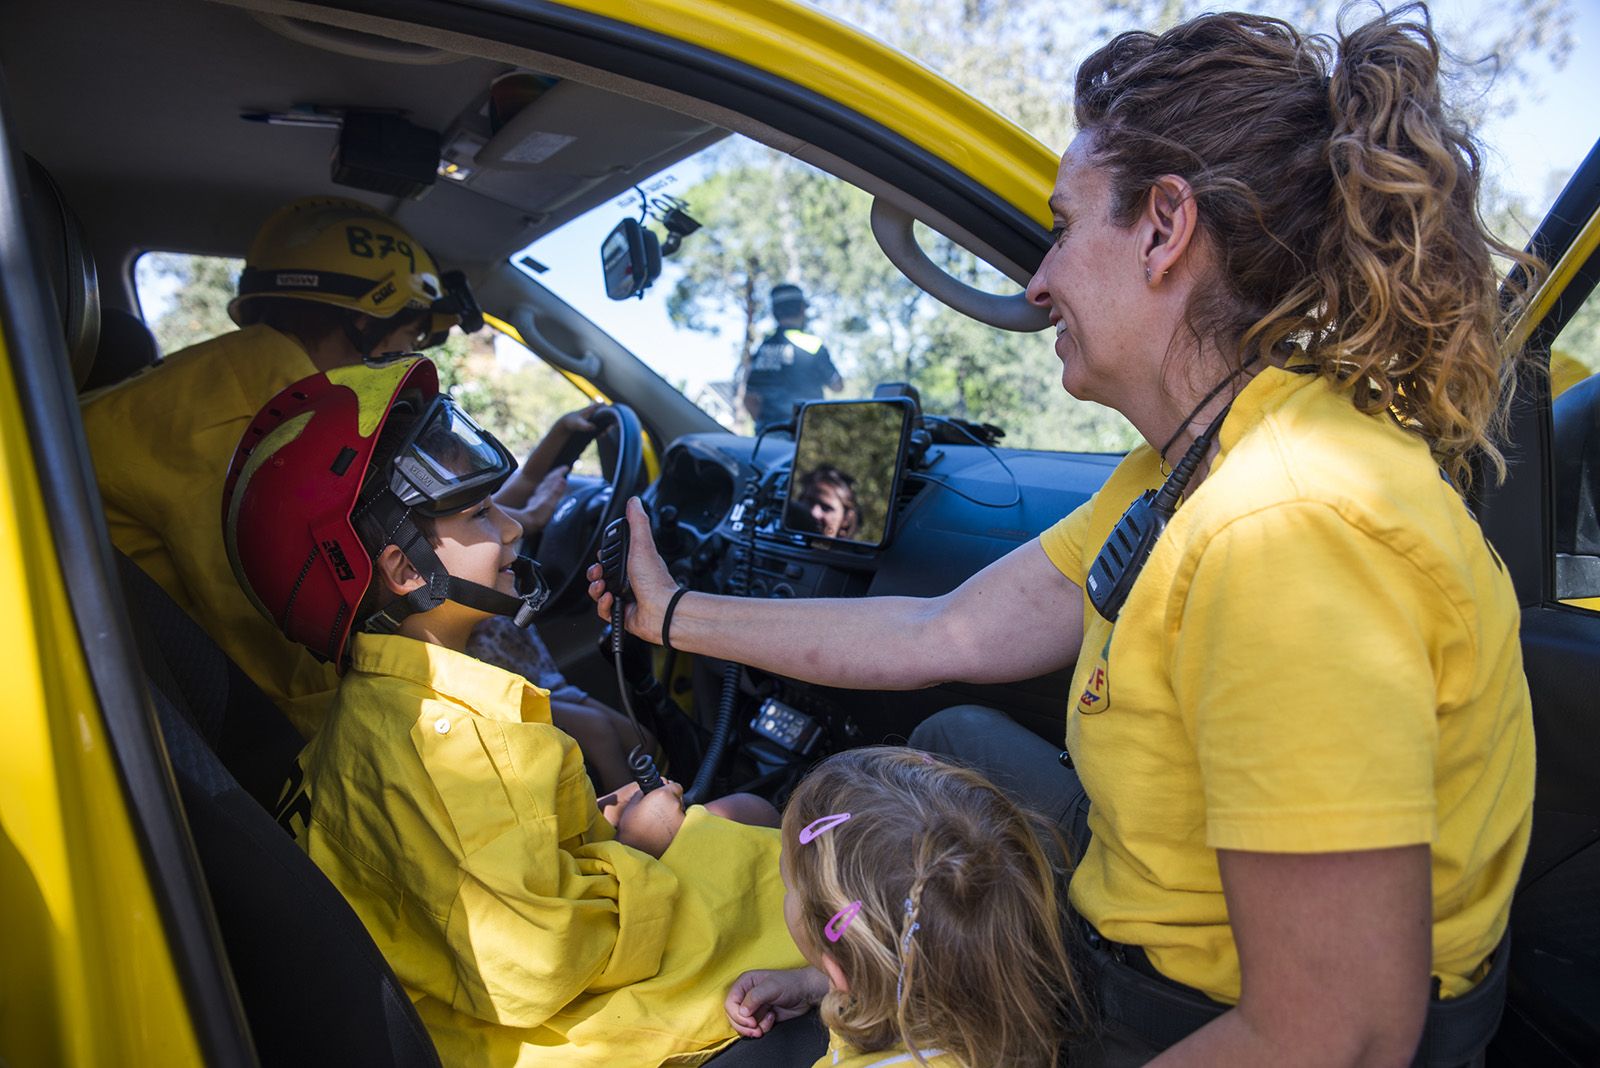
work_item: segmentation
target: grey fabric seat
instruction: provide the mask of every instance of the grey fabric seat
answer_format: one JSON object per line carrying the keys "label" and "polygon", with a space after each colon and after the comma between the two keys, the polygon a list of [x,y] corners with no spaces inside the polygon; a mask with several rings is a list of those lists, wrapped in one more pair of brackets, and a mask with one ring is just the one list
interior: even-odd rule
{"label": "grey fabric seat", "polygon": [[298,735],[272,704],[162,589],[120,553],[118,563],[144,666],[230,964],[262,1066],[320,1064],[438,1068],[438,1055],[407,994],[347,903],[268,812],[302,743]]}

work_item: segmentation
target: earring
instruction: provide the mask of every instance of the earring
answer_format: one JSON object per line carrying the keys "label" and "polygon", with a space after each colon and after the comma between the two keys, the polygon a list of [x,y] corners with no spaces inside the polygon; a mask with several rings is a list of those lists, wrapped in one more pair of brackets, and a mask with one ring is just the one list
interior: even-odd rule
{"label": "earring", "polygon": [[1152,282],[1152,273],[1150,268],[1147,265],[1144,271],[1147,284]]}

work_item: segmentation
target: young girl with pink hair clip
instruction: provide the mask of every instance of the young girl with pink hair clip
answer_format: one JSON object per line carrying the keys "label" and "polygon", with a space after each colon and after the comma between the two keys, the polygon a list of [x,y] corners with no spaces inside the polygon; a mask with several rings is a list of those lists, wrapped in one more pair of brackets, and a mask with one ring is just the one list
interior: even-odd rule
{"label": "young girl with pink hair clip", "polygon": [[725,1003],[735,1030],[752,1039],[818,1005],[830,1033],[830,1049],[816,1067],[869,1068],[916,1064],[950,1068],[1055,1066],[1064,1043],[1080,1026],[1085,1014],[1063,935],[1057,877],[1030,817],[984,777],[914,750],[877,746],[840,753],[819,765],[796,790],[783,814],[781,866],[786,892],[784,915],[796,943],[812,966],[792,971],[747,971],[736,980]]}

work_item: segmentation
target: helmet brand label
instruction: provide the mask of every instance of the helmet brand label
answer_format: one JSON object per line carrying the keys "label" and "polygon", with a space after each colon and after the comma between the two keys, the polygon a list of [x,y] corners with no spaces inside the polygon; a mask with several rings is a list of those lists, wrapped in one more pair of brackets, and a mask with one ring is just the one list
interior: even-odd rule
{"label": "helmet brand label", "polygon": [[352,581],[355,577],[354,572],[340,546],[337,541],[329,540],[323,540],[322,546],[338,578],[342,581]]}
{"label": "helmet brand label", "polygon": [[275,284],[281,287],[310,288],[318,288],[320,283],[319,276],[315,273],[307,273],[281,272],[276,275]]}
{"label": "helmet brand label", "polygon": [[375,306],[380,304],[396,293],[396,284],[391,281],[386,283],[374,292],[371,297],[371,301]]}

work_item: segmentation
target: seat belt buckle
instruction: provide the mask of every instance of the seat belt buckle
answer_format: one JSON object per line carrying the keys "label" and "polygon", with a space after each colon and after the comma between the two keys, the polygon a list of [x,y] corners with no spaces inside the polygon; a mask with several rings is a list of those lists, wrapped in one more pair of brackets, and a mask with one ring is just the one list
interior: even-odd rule
{"label": "seat belt buckle", "polygon": [[1085,941],[1092,951],[1105,952],[1120,964],[1126,964],[1124,947],[1120,944],[1105,939],[1091,923],[1081,917],[1079,919]]}

